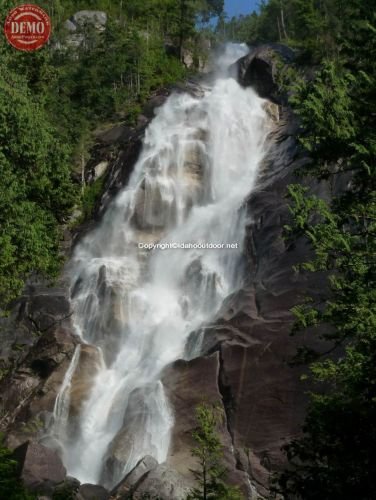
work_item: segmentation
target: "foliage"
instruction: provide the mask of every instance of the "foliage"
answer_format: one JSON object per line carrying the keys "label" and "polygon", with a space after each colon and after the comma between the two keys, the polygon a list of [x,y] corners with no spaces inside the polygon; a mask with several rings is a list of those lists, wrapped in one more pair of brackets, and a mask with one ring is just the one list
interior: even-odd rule
{"label": "foliage", "polygon": [[[308,297],[306,301],[293,309],[296,319],[294,332],[309,329],[331,344],[331,348],[324,353],[308,351],[313,388],[302,438],[293,441],[286,449],[291,467],[279,477],[279,490],[286,498],[329,499],[358,498],[364,500],[373,498],[376,485],[376,462],[374,456],[376,448],[376,282],[376,205],[375,158],[376,148],[375,125],[375,15],[367,6],[354,0],[348,3],[340,20],[346,28],[330,35],[336,39],[336,57],[322,59],[314,77],[309,80],[300,79],[291,84],[292,94],[290,100],[302,124],[300,141],[313,160],[304,168],[303,175],[325,182],[330,194],[329,200],[314,195],[301,185],[289,186],[289,194],[292,222],[286,229],[288,236],[294,240],[298,235],[307,238],[314,252],[313,259],[300,265],[300,272],[324,273],[327,278],[327,288],[319,298]],[[343,16],[351,12],[351,21]]]}
{"label": "foliage", "polygon": [[11,451],[8,449],[0,442],[0,498],[11,500],[35,500],[35,496],[27,492],[19,478],[18,463],[13,459]]}
{"label": "foliage", "polygon": [[197,427],[192,434],[197,445],[192,449],[192,455],[198,459],[200,468],[192,472],[198,484],[192,491],[188,497],[188,500],[204,500],[212,498],[218,500],[237,500],[242,498],[240,491],[236,488],[228,485],[224,482],[226,477],[226,468],[222,465],[223,457],[223,446],[217,431],[217,427],[221,419],[217,409],[211,407],[205,404],[201,404],[196,409],[196,413]]}
{"label": "foliage", "polygon": [[234,17],[226,22],[222,17],[219,21],[216,30],[220,38],[252,44],[276,42],[281,42],[298,49],[303,63],[320,63],[323,58],[337,59],[342,48],[349,40],[356,41],[365,27],[362,17],[364,13],[374,11],[372,0],[350,0],[345,2],[337,0],[265,0],[260,2],[258,11],[245,16]]}
{"label": "foliage", "polygon": [[77,484],[71,483],[67,481],[55,487],[52,497],[52,500],[75,500],[77,497],[77,492],[79,488],[79,483]]}
{"label": "foliage", "polygon": [[103,188],[103,182],[104,180],[102,176],[95,181],[91,184],[85,187],[82,197],[82,206],[84,218],[86,220],[91,218],[94,212],[95,206],[102,192]]}
{"label": "foliage", "polygon": [[59,233],[58,224],[67,216],[75,198],[75,192],[70,176],[69,149],[56,139],[56,130],[47,118],[43,108],[30,92],[24,78],[1,66],[0,71],[0,252],[0,303],[4,305],[19,295],[26,277],[32,272],[45,273],[52,276],[57,273],[60,263],[58,252]]}

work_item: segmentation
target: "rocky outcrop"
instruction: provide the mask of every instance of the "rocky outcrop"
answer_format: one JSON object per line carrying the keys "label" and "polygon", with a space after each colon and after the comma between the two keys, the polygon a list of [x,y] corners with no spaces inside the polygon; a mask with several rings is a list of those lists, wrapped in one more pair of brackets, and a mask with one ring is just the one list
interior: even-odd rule
{"label": "rocky outcrop", "polygon": [[21,444],[27,439],[37,436],[41,433],[53,410],[55,399],[79,339],[72,332],[72,327],[70,322],[71,312],[65,288],[53,289],[31,287],[18,302],[8,323],[8,329],[13,325],[18,330],[22,331],[32,339],[30,344],[19,355],[14,361],[14,366],[0,382],[0,403],[1,409],[0,428],[7,431],[7,439],[9,446],[15,447]]}
{"label": "rocky outcrop", "polygon": [[113,489],[111,498],[115,500],[120,500],[125,498],[130,497],[134,494],[138,487],[146,477],[148,473],[158,467],[158,463],[153,457],[149,456],[145,456],[137,463],[133,470],[129,472],[121,482]]}
{"label": "rocky outcrop", "polygon": [[103,11],[83,10],[76,12],[72,17],[70,21],[78,27],[82,27],[86,24],[90,24],[94,26],[97,30],[103,30],[107,23],[107,13]]}
{"label": "rocky outcrop", "polygon": [[99,33],[105,31],[107,23],[107,12],[90,10],[83,10],[77,12],[69,19],[62,24],[68,35],[63,46],[60,42],[54,42],[54,48],[57,50],[64,50],[69,49],[73,51],[82,46],[84,46],[87,40],[87,29],[94,29]]}
{"label": "rocky outcrop", "polygon": [[67,298],[68,293],[65,284],[61,282],[60,286],[50,287],[46,286],[46,283],[34,277],[26,287],[23,294],[13,305],[11,312],[9,316],[2,316],[0,313],[0,367],[4,372],[8,372],[15,368],[22,360],[41,335],[58,326],[65,327],[69,327],[71,314],[69,302]]}
{"label": "rocky outcrop", "polygon": [[75,498],[77,500],[108,500],[110,496],[109,492],[103,487],[99,485],[84,484],[80,486],[80,487]]}
{"label": "rocky outcrop", "polygon": [[[175,416],[175,420],[167,462],[169,466],[181,474],[187,487],[193,487],[194,483],[191,471],[199,468],[197,461],[191,454],[191,449],[196,445],[192,437],[192,432],[196,426],[195,410],[198,405],[204,402],[215,407],[223,407],[223,399],[220,386],[220,354],[216,352],[209,356],[201,357],[188,361],[178,361],[165,370],[162,380]],[[246,474],[236,468],[236,461],[232,451],[232,438],[228,430],[227,414],[223,412],[220,433],[225,452],[225,461],[229,474],[228,478],[229,482],[239,485],[245,494],[250,493]]]}
{"label": "rocky outcrop", "polygon": [[280,66],[284,64],[292,62],[294,58],[294,52],[289,48],[280,44],[270,44],[258,46],[247,55],[237,61],[230,69],[231,73],[236,77],[240,84],[246,87],[251,85],[260,96],[275,101],[279,102],[281,97],[277,80],[277,76],[280,71]]}
{"label": "rocky outcrop", "polygon": [[36,442],[32,442],[28,441],[17,448],[14,452],[14,459],[18,462],[20,470],[20,477],[28,490],[42,494],[52,494],[56,486],[64,481],[66,476],[66,470],[61,461],[60,457],[53,451]]}
{"label": "rocky outcrop", "polygon": [[70,398],[70,415],[73,417],[78,415],[82,406],[88,397],[94,381],[94,379],[103,364],[103,360],[98,348],[87,344],[81,345],[79,358],[77,366],[71,381]]}
{"label": "rocky outcrop", "polygon": [[183,477],[174,469],[173,469],[163,464],[158,466],[147,474],[144,480],[138,485],[133,497],[140,500],[144,498],[157,498],[160,500],[184,500],[188,497],[189,490]]}

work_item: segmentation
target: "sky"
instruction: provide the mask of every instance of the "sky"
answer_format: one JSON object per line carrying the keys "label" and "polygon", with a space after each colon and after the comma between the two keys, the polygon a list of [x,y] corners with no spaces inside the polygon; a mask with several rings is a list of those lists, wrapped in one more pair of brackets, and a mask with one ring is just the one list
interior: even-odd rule
{"label": "sky", "polygon": [[229,17],[236,16],[240,14],[248,14],[257,9],[257,5],[259,2],[259,0],[225,0],[225,10]]}

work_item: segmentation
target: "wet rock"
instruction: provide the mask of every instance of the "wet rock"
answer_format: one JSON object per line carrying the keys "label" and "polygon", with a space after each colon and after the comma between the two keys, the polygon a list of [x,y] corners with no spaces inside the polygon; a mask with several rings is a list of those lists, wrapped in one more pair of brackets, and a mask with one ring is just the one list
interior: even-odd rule
{"label": "wet rock", "polygon": [[29,285],[22,298],[18,301],[16,306],[17,314],[16,321],[24,323],[30,329],[42,333],[57,325],[69,325],[70,321],[71,311],[67,290],[66,288],[52,288],[40,286]]}
{"label": "wet rock", "polygon": [[70,394],[70,415],[77,416],[80,412],[81,407],[90,395],[90,391],[93,385],[95,376],[96,376],[103,365],[102,358],[97,348],[90,345],[85,344],[80,346],[80,354],[78,364],[75,372],[72,378]]}
{"label": "wet rock", "polygon": [[66,474],[66,470],[61,461],[60,457],[53,451],[35,442],[29,441],[18,447],[14,452],[14,457],[19,464],[20,470],[20,476],[26,487],[31,491],[48,494],[52,493],[56,485],[64,481]]}
{"label": "wet rock", "polygon": [[153,119],[156,114],[159,107],[163,105],[166,100],[166,98],[169,94],[169,93],[166,89],[164,90],[162,89],[157,93],[150,98],[145,105],[142,114],[145,118],[149,119],[147,120]]}
{"label": "wet rock", "polygon": [[158,462],[154,458],[150,456],[146,456],[141,459],[130,473],[126,475],[124,479],[112,490],[111,495],[116,499],[120,499],[132,494],[135,490],[136,486],[143,480],[147,473],[154,469],[158,466]]}
{"label": "wet rock", "polygon": [[160,500],[185,500],[190,491],[190,489],[185,480],[177,471],[167,466],[162,464],[149,472],[136,488],[133,494],[133,499],[140,499],[145,498],[145,495],[150,495],[150,498],[157,498]]}
{"label": "wet rock", "polygon": [[280,118],[280,110],[278,105],[269,101],[266,101],[263,107],[264,107],[265,110],[271,121],[277,124]]}
{"label": "wet rock", "polygon": [[123,124],[119,124],[112,127],[103,131],[96,133],[96,138],[98,142],[99,142],[101,146],[108,146],[115,145],[118,143],[126,141],[128,137],[132,134],[132,129],[128,126]]}
{"label": "wet rock", "polygon": [[0,420],[0,428],[7,431],[7,442],[9,447],[16,447],[28,438],[38,436],[43,429],[47,417],[53,410],[55,399],[60,387],[74,351],[79,340],[75,337],[69,329],[60,327],[50,332],[45,333],[30,350],[20,366],[0,382],[2,416]]}
{"label": "wet rock", "polygon": [[156,178],[146,178],[139,187],[135,197],[134,206],[135,204],[132,221],[138,229],[161,229],[173,223],[176,217],[176,203],[172,187],[160,184]]}
{"label": "wet rock", "polygon": [[158,462],[154,458],[150,456],[146,456],[140,460],[134,469],[126,476],[125,480],[129,485],[133,486],[138,483],[138,482],[145,474],[154,469],[158,466]]}
{"label": "wet rock", "polygon": [[[53,494],[53,498],[61,498],[65,499],[65,498],[69,499],[74,498],[78,491],[80,487],[80,481],[73,477],[67,476],[64,481],[55,487]],[[37,500],[41,500],[39,496]]]}
{"label": "wet rock", "polygon": [[110,496],[109,492],[103,487],[99,485],[88,484],[84,484],[80,486],[75,500],[109,500]]}
{"label": "wet rock", "polygon": [[112,441],[107,452],[103,470],[101,478],[101,482],[111,488],[121,475],[129,460],[135,447],[136,440],[131,430],[126,426],[120,430]]}
{"label": "wet rock", "polygon": [[[123,425],[110,444],[104,463],[104,467],[100,483],[112,488],[119,479],[124,476],[124,471],[129,471],[132,466],[144,450],[140,447],[144,442],[147,449],[150,453],[157,457],[159,450],[155,442],[148,442],[147,425],[150,416],[155,408],[153,405],[155,401],[154,396],[159,389],[158,384],[151,384],[141,389],[135,389],[130,395],[124,415],[119,414],[119,418],[123,416]],[[121,409],[121,404],[119,401],[119,406]],[[154,412],[154,417],[158,416]]]}

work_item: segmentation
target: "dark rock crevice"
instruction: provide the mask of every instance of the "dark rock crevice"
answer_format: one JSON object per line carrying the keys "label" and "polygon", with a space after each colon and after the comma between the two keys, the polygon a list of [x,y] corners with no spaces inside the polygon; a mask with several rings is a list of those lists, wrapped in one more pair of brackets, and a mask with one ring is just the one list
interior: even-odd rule
{"label": "dark rock crevice", "polygon": [[235,460],[235,465],[238,470],[242,472],[246,472],[239,458],[239,455],[235,443],[233,427],[232,422],[234,413],[236,412],[235,399],[232,393],[231,385],[228,382],[223,362],[222,353],[222,348],[223,347],[219,346],[219,359],[218,382],[218,390],[221,395],[225,417],[226,427],[232,443],[231,450]]}

